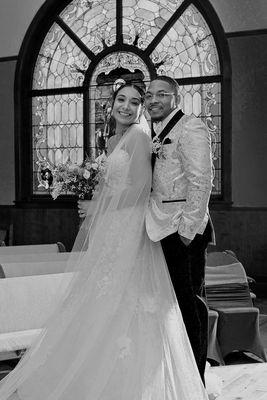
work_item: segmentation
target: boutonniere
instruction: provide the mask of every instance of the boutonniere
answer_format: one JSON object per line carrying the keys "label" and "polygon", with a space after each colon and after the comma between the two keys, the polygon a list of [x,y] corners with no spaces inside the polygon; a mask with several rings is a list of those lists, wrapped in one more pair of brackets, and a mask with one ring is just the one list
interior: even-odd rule
{"label": "boutonniere", "polygon": [[171,139],[170,138],[166,138],[163,142],[163,144],[160,140],[158,136],[155,136],[152,140],[152,153],[156,154],[157,158],[162,157],[164,158],[163,147],[165,144],[169,144],[171,143]]}
{"label": "boutonniere", "polygon": [[152,153],[154,153],[158,158],[159,156],[162,151],[162,144],[159,139],[158,136],[155,136],[152,140]]}

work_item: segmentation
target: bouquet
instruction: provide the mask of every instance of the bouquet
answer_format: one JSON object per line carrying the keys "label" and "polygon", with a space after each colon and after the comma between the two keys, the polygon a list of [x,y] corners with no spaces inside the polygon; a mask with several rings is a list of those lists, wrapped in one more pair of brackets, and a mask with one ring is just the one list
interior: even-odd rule
{"label": "bouquet", "polygon": [[99,182],[104,175],[105,171],[106,157],[104,152],[94,160],[91,160],[87,157],[84,162],[80,165],[70,163],[60,164],[52,170],[53,182],[51,186],[51,195],[54,200],[61,194],[68,193],[68,192],[78,196],[79,199],[91,199]]}

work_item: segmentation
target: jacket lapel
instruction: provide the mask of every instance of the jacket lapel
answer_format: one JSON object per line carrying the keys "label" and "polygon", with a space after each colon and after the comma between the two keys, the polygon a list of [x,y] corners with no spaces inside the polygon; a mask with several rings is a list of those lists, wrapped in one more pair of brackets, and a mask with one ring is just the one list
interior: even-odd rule
{"label": "jacket lapel", "polygon": [[[161,144],[163,140],[166,136],[176,124],[182,117],[185,114],[181,111],[183,110],[178,110],[175,114],[167,124],[160,134],[159,134],[157,139],[158,139]],[[153,153],[152,153],[151,161],[152,165],[152,169],[153,171],[156,159],[157,154]],[[155,136],[155,133],[153,127],[153,123],[152,125],[152,141]]]}

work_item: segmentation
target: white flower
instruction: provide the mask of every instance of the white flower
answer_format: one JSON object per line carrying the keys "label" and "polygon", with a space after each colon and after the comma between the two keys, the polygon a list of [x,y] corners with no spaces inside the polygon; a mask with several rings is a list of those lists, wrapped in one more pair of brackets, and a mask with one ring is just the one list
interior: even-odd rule
{"label": "white flower", "polygon": [[162,147],[162,146],[161,142],[160,142],[158,137],[154,137],[156,138],[153,138],[152,143],[152,153],[154,153],[158,156],[160,154]]}
{"label": "white flower", "polygon": [[91,165],[91,168],[95,170],[99,169],[98,168],[98,163],[97,162],[93,162]]}
{"label": "white flower", "polygon": [[104,162],[106,159],[107,158],[104,152],[98,156],[95,160],[95,162],[99,163],[97,164]]}
{"label": "white flower", "polygon": [[53,186],[51,194],[53,199],[55,200],[61,193],[63,185],[63,183],[59,182],[57,182],[53,184]]}
{"label": "white flower", "polygon": [[86,168],[83,173],[83,177],[86,179],[89,179],[91,175],[90,172],[90,170],[89,172]]}
{"label": "white flower", "polygon": [[79,166],[76,164],[70,164],[68,167],[69,172],[78,172],[79,170]]}

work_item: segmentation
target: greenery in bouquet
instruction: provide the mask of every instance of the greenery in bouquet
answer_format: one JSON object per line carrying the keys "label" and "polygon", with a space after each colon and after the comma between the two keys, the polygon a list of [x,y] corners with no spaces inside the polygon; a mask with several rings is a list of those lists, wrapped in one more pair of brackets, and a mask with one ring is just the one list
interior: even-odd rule
{"label": "greenery in bouquet", "polygon": [[80,165],[70,163],[60,164],[52,170],[53,182],[51,188],[51,194],[54,201],[59,195],[64,194],[71,193],[75,195],[80,199],[91,199],[99,182],[103,176],[105,171],[105,165],[106,157],[104,153],[103,153],[94,160],[92,160],[87,157],[84,162]]}

